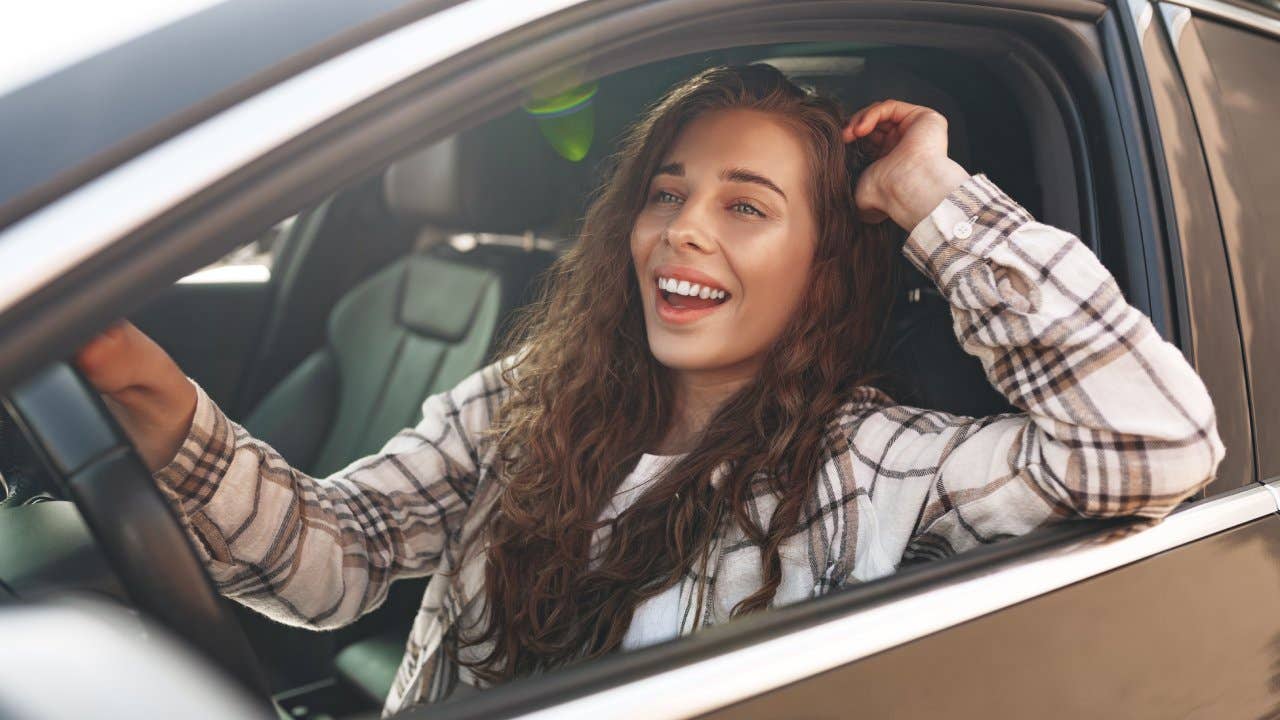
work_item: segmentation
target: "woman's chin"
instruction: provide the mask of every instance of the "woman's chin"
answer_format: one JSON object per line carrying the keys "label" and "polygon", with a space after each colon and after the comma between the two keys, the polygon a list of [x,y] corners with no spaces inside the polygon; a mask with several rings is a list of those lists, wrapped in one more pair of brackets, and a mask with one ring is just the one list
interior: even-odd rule
{"label": "woman's chin", "polygon": [[718,370],[738,364],[724,352],[721,344],[693,338],[655,338],[650,335],[650,349],[655,359],[664,366],[673,370],[690,372]]}
{"label": "woman's chin", "polygon": [[652,355],[661,365],[674,370],[695,370],[707,367],[712,361],[705,349],[691,346],[697,344],[696,340],[684,340],[672,338],[656,338],[650,333],[649,344]]}

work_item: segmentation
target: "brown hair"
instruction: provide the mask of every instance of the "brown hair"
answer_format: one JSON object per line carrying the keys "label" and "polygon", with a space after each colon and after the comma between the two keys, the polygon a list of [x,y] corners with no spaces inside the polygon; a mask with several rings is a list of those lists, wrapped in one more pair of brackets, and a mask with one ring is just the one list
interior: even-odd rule
{"label": "brown hair", "polygon": [[[637,604],[672,586],[705,559],[718,524],[728,515],[760,549],[762,587],[732,608],[734,616],[768,607],[782,578],[779,544],[802,526],[817,473],[831,452],[826,428],[855,389],[870,379],[889,306],[893,244],[885,227],[864,225],[855,218],[853,186],[868,158],[841,140],[843,117],[835,102],[801,89],[769,65],[710,68],[672,89],[628,131],[611,163],[608,179],[590,203],[578,243],[553,266],[540,301],[530,307],[505,345],[519,357],[503,377],[513,391],[492,428],[501,493],[489,517],[483,625],[475,636],[466,638],[458,628],[446,648],[493,646],[465,664],[490,684],[603,654],[620,646]],[[701,113],[733,107],[771,113],[792,126],[809,150],[813,209],[818,235],[808,295],[766,358],[757,379],[725,402],[705,427],[694,450],[677,462],[616,519],[593,567],[587,557],[600,514],[643,452],[660,441],[674,402],[670,374],[650,353],[628,239],[655,170],[682,127]],[[779,501],[765,528],[751,518],[751,498],[766,487]],[[728,473],[713,486],[712,471],[727,461]]]}

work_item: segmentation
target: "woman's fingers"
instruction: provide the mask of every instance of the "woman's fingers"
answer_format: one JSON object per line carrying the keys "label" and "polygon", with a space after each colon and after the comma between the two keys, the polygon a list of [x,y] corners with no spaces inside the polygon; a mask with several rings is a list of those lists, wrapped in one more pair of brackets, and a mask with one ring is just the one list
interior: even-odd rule
{"label": "woman's fingers", "polygon": [[185,375],[162,348],[130,322],[121,321],[92,338],[75,354],[74,362],[92,386],[104,395],[107,404],[151,470],[158,470],[172,459],[190,427],[196,403],[196,391]]}
{"label": "woman's fingers", "polygon": [[854,114],[847,123],[843,133],[846,141],[852,141],[864,136],[877,126],[880,120],[880,113],[884,104],[892,101],[878,101],[863,108]]}
{"label": "woman's fingers", "polygon": [[852,116],[844,129],[843,138],[849,142],[868,135],[879,127],[886,125],[899,125],[923,112],[930,112],[928,108],[896,100],[883,100],[864,107]]}
{"label": "woman's fingers", "polygon": [[88,381],[100,392],[108,394],[120,393],[141,386],[149,386],[168,373],[172,362],[164,351],[129,321],[120,321],[98,334],[75,353],[73,361]]}
{"label": "woman's fingers", "polygon": [[902,126],[881,124],[862,138],[866,147],[874,158],[882,157],[892,150],[900,142],[902,135]]}
{"label": "woman's fingers", "polygon": [[873,103],[860,110],[852,116],[846,125],[843,135],[846,142],[850,142],[866,135],[868,130],[865,129],[866,120],[880,103]]}
{"label": "woman's fingers", "polygon": [[851,116],[842,133],[846,142],[859,142],[871,161],[858,175],[855,186],[854,201],[860,221],[867,223],[878,223],[890,218],[904,228],[913,228],[922,215],[916,195],[912,190],[919,168],[940,168],[951,174],[964,170],[947,158],[947,118],[929,108],[896,100],[885,100],[866,106]]}
{"label": "woman's fingers", "polygon": [[845,142],[851,142],[855,140],[860,136],[857,131],[862,119],[867,113],[876,103],[863,108],[852,115],[844,127],[842,135]]}
{"label": "woman's fingers", "polygon": [[113,392],[128,386],[132,380],[132,365],[129,361],[130,332],[134,328],[126,321],[121,321],[104,330],[89,341],[76,352],[73,359],[74,363],[94,387],[101,392]]}
{"label": "woman's fingers", "polygon": [[851,118],[846,128],[846,135],[853,139],[866,136],[882,122],[889,118],[893,105],[898,101],[886,100],[874,103],[862,109]]}

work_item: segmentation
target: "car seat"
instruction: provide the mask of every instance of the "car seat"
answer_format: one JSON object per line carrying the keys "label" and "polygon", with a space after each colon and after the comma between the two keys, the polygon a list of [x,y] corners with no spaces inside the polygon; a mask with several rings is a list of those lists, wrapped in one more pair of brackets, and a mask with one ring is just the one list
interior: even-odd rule
{"label": "car seat", "polygon": [[[387,207],[400,221],[418,228],[414,253],[383,268],[345,294],[329,313],[325,343],[267,393],[245,420],[245,428],[277,449],[291,464],[319,477],[337,471],[353,460],[374,452],[399,429],[416,423],[422,401],[431,394],[447,390],[490,358],[513,309],[529,300],[536,277],[554,260],[557,244],[532,233],[555,222],[557,184],[536,170],[555,160],[532,148],[523,148],[529,159],[512,158],[520,143],[504,142],[496,148],[492,136],[503,129],[486,126],[486,132],[456,136],[394,163],[386,172],[383,185]],[[492,170],[497,162],[512,162],[528,171],[519,173]]]}
{"label": "car seat", "polygon": [[[448,389],[492,358],[514,309],[530,301],[537,277],[555,259],[559,245],[551,232],[560,220],[561,163],[538,135],[535,126],[509,116],[423,149],[391,165],[382,180],[386,208],[418,237],[411,254],[384,267],[342,296],[329,314],[324,343],[267,393],[244,421],[246,429],[278,450],[291,464],[321,478],[376,450],[400,429],[417,423],[424,398]],[[338,643],[360,635],[336,656],[337,674],[376,703],[383,702],[401,657],[410,623],[422,594],[422,581],[398,582],[385,606],[339,637]]]}

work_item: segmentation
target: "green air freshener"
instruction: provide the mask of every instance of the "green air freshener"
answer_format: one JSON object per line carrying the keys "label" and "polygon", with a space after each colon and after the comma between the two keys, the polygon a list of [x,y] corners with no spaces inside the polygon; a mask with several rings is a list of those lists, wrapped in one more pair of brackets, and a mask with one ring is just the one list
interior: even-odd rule
{"label": "green air freshener", "polygon": [[598,83],[593,82],[577,86],[548,98],[531,100],[523,105],[524,110],[535,119],[540,131],[559,155],[573,162],[581,161],[588,152],[594,137],[594,114],[593,99],[598,89]]}

